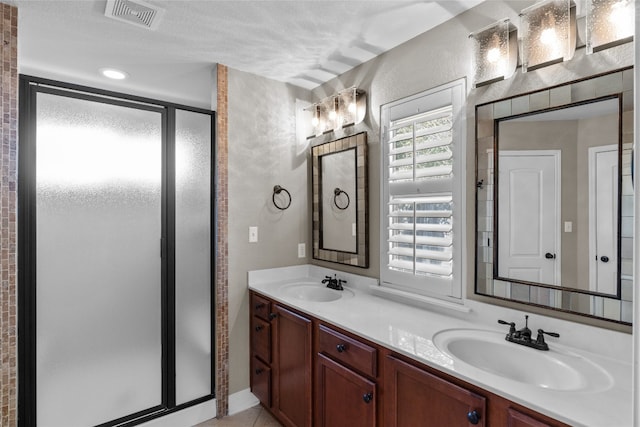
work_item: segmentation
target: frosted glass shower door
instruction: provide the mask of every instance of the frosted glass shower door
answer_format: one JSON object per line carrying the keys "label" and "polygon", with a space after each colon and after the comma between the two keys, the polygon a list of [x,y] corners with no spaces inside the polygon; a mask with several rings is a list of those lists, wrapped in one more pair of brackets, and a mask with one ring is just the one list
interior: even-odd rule
{"label": "frosted glass shower door", "polygon": [[123,103],[106,103],[39,92],[37,96],[36,161],[36,387],[38,427],[92,426],[162,405],[162,288],[160,242],[162,234],[162,143],[163,113],[159,108],[132,108]]}
{"label": "frosted glass shower door", "polygon": [[212,389],[211,300],[211,240],[212,142],[211,115],[177,109],[175,124],[176,133],[175,146],[175,329],[176,351],[176,404],[182,404],[210,394]]}

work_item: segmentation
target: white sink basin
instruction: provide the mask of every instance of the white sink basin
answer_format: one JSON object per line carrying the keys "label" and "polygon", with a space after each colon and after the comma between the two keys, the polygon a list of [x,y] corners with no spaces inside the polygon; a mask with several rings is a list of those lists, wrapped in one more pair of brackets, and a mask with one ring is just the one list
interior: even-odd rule
{"label": "white sink basin", "polygon": [[541,351],[506,341],[504,333],[483,330],[463,329],[452,329],[438,332],[432,340],[438,349],[452,358],[456,367],[467,365],[481,370],[487,373],[521,383],[547,389],[561,391],[601,391],[611,386],[613,382],[611,376],[596,364],[577,354],[552,348],[548,351]]}
{"label": "white sink basin", "polygon": [[342,298],[349,298],[354,296],[354,293],[350,290],[345,288],[344,290],[340,291],[328,288],[324,284],[312,282],[303,282],[286,285],[279,290],[285,296],[290,297],[305,301],[322,302],[328,302],[335,301]]}

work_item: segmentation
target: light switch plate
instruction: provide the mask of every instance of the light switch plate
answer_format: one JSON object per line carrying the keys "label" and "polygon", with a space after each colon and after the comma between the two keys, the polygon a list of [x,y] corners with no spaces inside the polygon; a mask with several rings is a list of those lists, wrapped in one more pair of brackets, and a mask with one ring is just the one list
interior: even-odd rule
{"label": "light switch plate", "polygon": [[256,226],[250,226],[249,229],[249,241],[250,243],[254,243],[258,242],[258,227]]}
{"label": "light switch plate", "polygon": [[305,243],[299,243],[298,246],[298,258],[304,258],[306,255],[306,250]]}

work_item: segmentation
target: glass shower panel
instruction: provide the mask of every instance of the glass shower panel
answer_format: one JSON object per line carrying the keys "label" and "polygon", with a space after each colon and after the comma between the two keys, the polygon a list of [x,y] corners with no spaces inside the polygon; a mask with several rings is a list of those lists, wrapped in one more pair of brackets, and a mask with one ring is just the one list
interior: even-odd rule
{"label": "glass shower panel", "polygon": [[162,404],[161,273],[160,241],[161,235],[162,167],[162,113],[39,92],[37,98],[36,175],[36,250],[37,262],[36,305],[37,418],[39,426],[92,426]]}
{"label": "glass shower panel", "polygon": [[175,263],[176,333],[176,403],[181,404],[211,394],[211,367],[212,363],[211,328],[211,274],[213,265],[211,258],[211,201],[212,163],[211,116],[183,110],[176,110],[176,121],[175,171],[176,175],[175,214]]}

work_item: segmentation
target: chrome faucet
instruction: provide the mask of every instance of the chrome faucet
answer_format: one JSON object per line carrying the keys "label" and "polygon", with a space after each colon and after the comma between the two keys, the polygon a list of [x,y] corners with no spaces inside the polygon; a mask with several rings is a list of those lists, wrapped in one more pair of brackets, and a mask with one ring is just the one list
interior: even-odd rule
{"label": "chrome faucet", "polygon": [[329,276],[325,276],[325,279],[321,280],[324,285],[325,283],[328,288],[341,291],[345,289],[341,286],[348,281],[340,279],[337,278],[337,274],[334,274],[334,277],[332,278]]}
{"label": "chrome faucet", "polygon": [[498,323],[508,325],[510,326],[509,331],[505,337],[507,341],[544,351],[548,351],[550,349],[544,339],[544,334],[557,338],[561,337],[558,333],[550,332],[546,332],[541,329],[537,330],[538,334],[535,340],[531,340],[532,333],[528,326],[528,315],[525,315],[525,327],[516,331],[515,322],[507,322],[502,320],[498,320]]}

